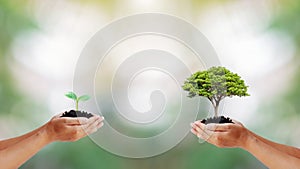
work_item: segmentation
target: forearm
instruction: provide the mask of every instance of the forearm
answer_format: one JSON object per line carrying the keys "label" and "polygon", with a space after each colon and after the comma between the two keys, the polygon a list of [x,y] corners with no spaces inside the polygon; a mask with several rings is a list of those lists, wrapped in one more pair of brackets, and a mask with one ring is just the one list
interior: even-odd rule
{"label": "forearm", "polygon": [[290,155],[300,159],[300,149],[293,147],[277,143],[273,142],[262,137],[252,132],[251,133],[251,134],[266,144],[270,145],[271,147],[275,148],[280,151],[284,152]]}
{"label": "forearm", "polygon": [[48,138],[45,128],[45,126],[42,126],[30,135],[28,135],[14,144],[0,151],[0,163],[2,168],[12,169],[17,168],[20,166],[35,154],[46,145],[50,143],[51,142]]}
{"label": "forearm", "polygon": [[253,155],[259,160],[267,166],[268,168],[273,169],[280,169],[284,168],[295,169],[299,168],[300,164],[300,160],[297,158],[279,150],[264,142],[259,139],[254,135],[250,135],[247,140],[246,144],[242,147]]}
{"label": "forearm", "polygon": [[23,135],[17,137],[4,140],[1,140],[0,143],[0,150],[2,150],[16,143],[29,137],[37,133],[40,129],[39,128]]}

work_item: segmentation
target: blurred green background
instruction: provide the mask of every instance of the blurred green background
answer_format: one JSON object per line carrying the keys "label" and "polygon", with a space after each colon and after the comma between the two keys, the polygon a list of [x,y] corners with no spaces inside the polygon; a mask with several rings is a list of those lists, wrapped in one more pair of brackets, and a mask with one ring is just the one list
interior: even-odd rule
{"label": "blurred green background", "polygon": [[[72,80],[77,58],[88,39],[99,29],[115,19],[132,14],[144,12],[162,12],[183,18],[195,25],[209,40],[216,50],[223,65],[239,73],[246,81],[250,87],[251,98],[226,100],[224,111],[234,118],[243,122],[247,127],[261,135],[275,141],[299,147],[300,132],[299,127],[300,97],[300,71],[299,67],[300,37],[300,0],[291,0],[261,1],[215,0],[211,1],[199,0],[93,0],[13,0],[0,0],[0,128],[0,138],[4,139],[27,132],[45,123],[54,115],[69,107],[73,106],[71,102],[63,98],[63,93],[72,89]],[[181,143],[171,150],[161,155],[150,158],[140,159],[129,159],[116,156],[100,148],[88,138],[72,143],[55,143],[46,147],[21,167],[22,169],[59,168],[67,169],[98,168],[112,169],[157,168],[192,169],[196,168],[211,169],[223,168],[230,169],[265,168],[261,163],[245,151],[238,149],[220,149],[208,144],[199,144],[194,136],[189,134]]]}

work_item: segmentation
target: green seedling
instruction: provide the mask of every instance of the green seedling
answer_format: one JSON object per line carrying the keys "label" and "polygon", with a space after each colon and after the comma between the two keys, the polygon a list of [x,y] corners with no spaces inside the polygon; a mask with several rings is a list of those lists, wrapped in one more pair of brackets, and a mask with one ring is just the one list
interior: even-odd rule
{"label": "green seedling", "polygon": [[90,96],[88,95],[83,95],[79,97],[77,97],[77,95],[73,92],[69,92],[65,94],[65,96],[75,101],[76,111],[78,111],[78,105],[80,101],[86,101],[90,99]]}

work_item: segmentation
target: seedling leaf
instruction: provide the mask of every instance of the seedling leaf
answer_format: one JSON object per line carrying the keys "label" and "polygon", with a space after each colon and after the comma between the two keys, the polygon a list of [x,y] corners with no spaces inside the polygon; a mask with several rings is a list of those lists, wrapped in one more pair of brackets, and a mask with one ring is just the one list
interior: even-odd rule
{"label": "seedling leaf", "polygon": [[65,96],[76,101],[77,99],[77,95],[73,92],[69,92],[65,94]]}
{"label": "seedling leaf", "polygon": [[90,96],[86,95],[83,95],[79,97],[78,100],[79,101],[86,101],[90,99]]}

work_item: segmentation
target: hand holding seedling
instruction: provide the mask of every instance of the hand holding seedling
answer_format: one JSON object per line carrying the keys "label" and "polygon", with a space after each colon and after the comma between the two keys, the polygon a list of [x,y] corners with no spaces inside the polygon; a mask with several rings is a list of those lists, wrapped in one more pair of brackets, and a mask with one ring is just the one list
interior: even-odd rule
{"label": "hand holding seedling", "polygon": [[92,115],[90,119],[83,117],[74,118],[66,117],[61,117],[62,114],[58,114],[60,115],[55,116],[48,122],[44,125],[35,130],[21,136],[0,141],[0,160],[1,168],[18,168],[25,162],[29,159],[45,146],[53,142],[58,141],[75,141],[80,139],[96,131],[103,126],[103,122],[104,118],[97,115]]}
{"label": "hand holding seedling", "polygon": [[75,141],[85,136],[94,132],[98,129],[103,126],[103,123],[104,117],[103,117],[93,114],[81,111],[78,110],[80,100],[81,101],[86,101],[90,99],[91,98],[87,95],[83,95],[78,97],[74,92],[69,92],[65,94],[65,96],[73,100],[74,100],[76,109],[75,111],[73,110],[68,111],[61,114],[53,117],[46,125],[46,129],[48,138],[51,141]]}
{"label": "hand holding seedling", "polygon": [[51,141],[75,141],[80,139],[92,133],[96,132],[99,128],[103,126],[103,122],[104,118],[97,115],[94,115],[90,118],[81,117],[75,118],[65,117],[61,118],[60,115],[58,115],[54,117],[46,124],[46,128],[48,139]]}

